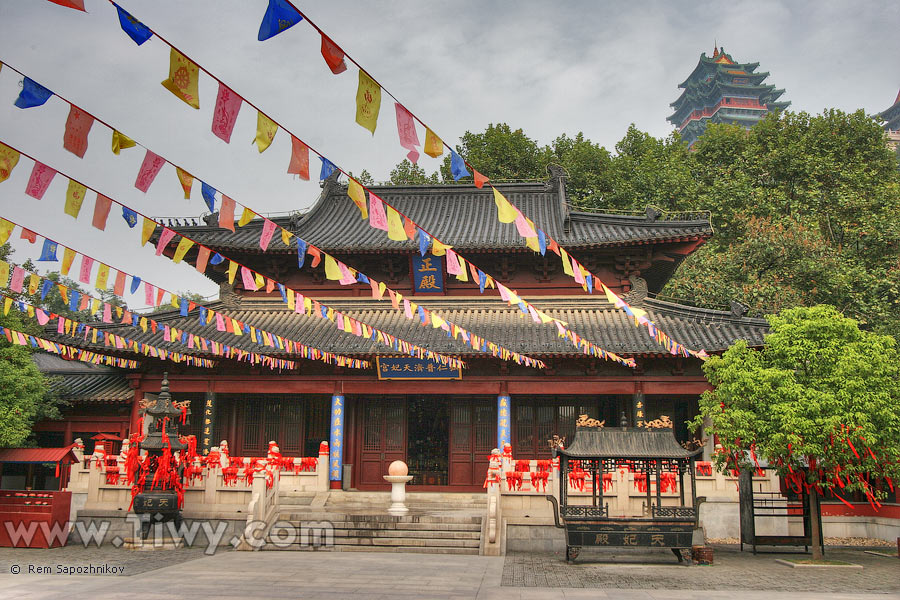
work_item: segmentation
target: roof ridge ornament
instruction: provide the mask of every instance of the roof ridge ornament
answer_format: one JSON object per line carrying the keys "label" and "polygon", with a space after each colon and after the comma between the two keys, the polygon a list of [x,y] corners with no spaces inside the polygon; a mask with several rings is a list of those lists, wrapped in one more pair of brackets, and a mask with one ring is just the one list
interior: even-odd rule
{"label": "roof ridge ornament", "polygon": [[546,167],[549,177],[545,185],[546,191],[557,191],[559,201],[558,205],[563,231],[568,234],[570,230],[570,208],[567,202],[566,195],[566,189],[567,173],[564,167],[558,164],[549,163]]}

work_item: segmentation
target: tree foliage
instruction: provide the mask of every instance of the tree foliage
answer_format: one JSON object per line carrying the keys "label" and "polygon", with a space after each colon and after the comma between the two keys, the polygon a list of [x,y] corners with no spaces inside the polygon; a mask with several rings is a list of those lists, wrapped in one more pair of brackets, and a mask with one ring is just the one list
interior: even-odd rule
{"label": "tree foliage", "polygon": [[436,184],[440,183],[439,177],[437,171],[428,176],[424,169],[420,166],[411,162],[406,158],[390,172],[390,182],[394,185],[417,185]]}

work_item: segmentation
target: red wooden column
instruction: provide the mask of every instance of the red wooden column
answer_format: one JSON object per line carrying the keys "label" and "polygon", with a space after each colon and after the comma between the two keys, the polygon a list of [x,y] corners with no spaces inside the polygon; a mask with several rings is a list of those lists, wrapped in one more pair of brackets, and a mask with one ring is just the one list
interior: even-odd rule
{"label": "red wooden column", "polygon": [[128,375],[130,388],[134,389],[134,395],[132,401],[129,423],[128,435],[135,433],[139,433],[138,428],[140,402],[143,397],[143,380],[140,374]]}

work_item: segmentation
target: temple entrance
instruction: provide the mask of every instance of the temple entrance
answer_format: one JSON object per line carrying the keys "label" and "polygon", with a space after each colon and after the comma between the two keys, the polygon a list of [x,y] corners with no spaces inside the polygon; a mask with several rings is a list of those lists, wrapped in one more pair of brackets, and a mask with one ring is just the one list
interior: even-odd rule
{"label": "temple entrance", "polygon": [[449,465],[448,452],[450,434],[449,421],[449,404],[448,400],[423,397],[410,397],[407,401],[407,463],[409,467],[409,474],[414,477],[408,485],[415,486],[448,486]]}
{"label": "temple entrance", "polygon": [[461,398],[454,400],[451,406],[450,477],[449,485],[454,486],[475,486],[479,488],[483,485],[488,466],[490,452],[496,445],[497,424],[496,417],[496,399],[471,399]]}
{"label": "temple entrance", "polygon": [[362,441],[360,455],[360,464],[359,485],[360,489],[371,489],[388,486],[382,477],[388,473],[388,468],[391,462],[406,459],[406,403],[403,398],[365,400],[362,407]]}

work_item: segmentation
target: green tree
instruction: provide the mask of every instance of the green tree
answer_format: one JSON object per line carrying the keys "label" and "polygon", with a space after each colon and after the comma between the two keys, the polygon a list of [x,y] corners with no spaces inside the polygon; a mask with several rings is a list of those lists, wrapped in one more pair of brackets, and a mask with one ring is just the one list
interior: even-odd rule
{"label": "green tree", "polygon": [[[467,131],[461,138],[461,144],[456,146],[456,151],[476,169],[494,180],[517,180],[541,178],[545,177],[545,167],[550,157],[550,150],[546,147],[540,147],[536,141],[528,137],[522,129],[512,130],[508,123],[490,124],[483,133],[472,133]],[[444,182],[453,182],[450,167],[450,156],[446,155],[441,168],[441,175]],[[471,177],[465,177],[459,182],[471,182]]]}
{"label": "green tree", "polygon": [[407,159],[404,159],[390,172],[390,182],[394,185],[415,185],[438,184],[440,181],[437,171],[428,176],[424,169],[420,166],[411,162]]}
{"label": "green tree", "polygon": [[[833,306],[797,307],[769,317],[771,331],[762,350],[750,349],[742,339],[720,356],[708,359],[703,368],[714,390],[705,392],[700,399],[700,414],[691,425],[696,430],[705,417],[712,424],[707,433],[717,435],[722,450],[716,454],[717,467],[752,467],[751,452],[764,458],[782,475],[811,490],[830,490],[839,494],[856,491],[883,498],[884,491],[871,483],[869,477],[900,478],[900,357],[894,338],[859,329],[857,322],[842,316]],[[813,511],[813,558],[820,558],[818,511]]]}

